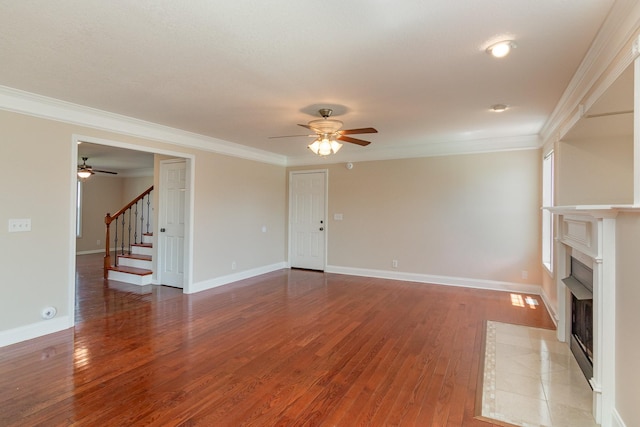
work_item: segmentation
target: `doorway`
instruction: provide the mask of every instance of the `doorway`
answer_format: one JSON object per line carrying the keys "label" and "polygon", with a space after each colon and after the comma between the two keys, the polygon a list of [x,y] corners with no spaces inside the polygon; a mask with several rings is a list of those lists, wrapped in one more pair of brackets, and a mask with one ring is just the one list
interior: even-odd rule
{"label": "doorway", "polygon": [[[72,146],[73,171],[72,180],[72,200],[76,200],[76,177],[75,172],[79,142],[101,145],[120,150],[130,150],[131,156],[136,152],[143,152],[155,155],[161,155],[167,158],[179,159],[184,166],[183,174],[185,186],[182,192],[184,197],[183,232],[183,249],[180,254],[180,268],[182,279],[181,286],[184,293],[190,293],[192,277],[192,270],[193,266],[191,258],[193,241],[193,198],[190,193],[190,189],[193,188],[195,156],[190,154],[180,153],[167,150],[155,149],[150,147],[80,135],[72,135]],[[76,307],[75,274],[72,274],[69,286],[69,307]],[[73,242],[70,266],[70,271],[77,272],[75,234],[71,237]],[[157,273],[160,269],[159,262],[154,262],[154,284],[160,284]],[[154,171],[154,184],[158,189],[158,162],[156,160]],[[158,254],[162,249],[162,244],[158,238],[158,249],[152,258],[159,259]],[[156,210],[162,196],[158,190],[154,207]],[[72,223],[76,224],[76,212],[74,208],[70,214]],[[153,224],[159,224],[157,214],[153,219]],[[153,231],[158,235],[159,228]]]}
{"label": "doorway", "polygon": [[326,204],[328,171],[296,171],[290,173],[289,216],[289,260],[292,268],[298,268],[324,271],[326,264],[327,218]]}

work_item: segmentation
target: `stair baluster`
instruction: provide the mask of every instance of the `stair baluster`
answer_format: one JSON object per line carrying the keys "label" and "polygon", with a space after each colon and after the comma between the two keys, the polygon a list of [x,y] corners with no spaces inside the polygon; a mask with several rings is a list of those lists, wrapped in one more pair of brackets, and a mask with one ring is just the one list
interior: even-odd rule
{"label": "stair baluster", "polygon": [[147,218],[146,229],[146,233],[150,233],[149,229],[150,225],[149,221],[150,217],[150,204],[151,202],[150,197],[150,193],[148,193],[147,196]]}
{"label": "stair baluster", "polygon": [[136,201],[134,214],[135,220],[133,221],[134,225],[134,243],[141,243],[142,243],[142,239],[138,242],[138,227],[137,229],[138,223],[137,219],[138,217],[138,201],[137,203]]}
{"label": "stair baluster", "polygon": [[125,255],[125,240],[124,236],[125,230],[126,220],[125,222],[126,216],[127,215],[123,215],[121,216],[122,220],[122,228],[121,251],[121,255]]}
{"label": "stair baluster", "polygon": [[[146,227],[146,233],[150,233],[150,194],[153,189],[153,185],[113,215],[106,213],[105,219],[106,231],[104,265],[104,277],[108,278],[108,272],[111,267],[110,232],[110,224],[115,221],[115,230],[114,247],[115,255],[114,266],[118,267],[118,249],[120,249],[120,255],[132,254],[132,244],[143,243],[143,235],[142,230],[144,226],[145,217],[144,212],[144,198],[146,197],[147,210]],[[140,211],[140,237],[138,240],[138,231],[137,227],[139,210],[138,203],[142,203],[142,208]],[[118,219],[121,223],[121,232],[118,234]],[[127,228],[128,234],[128,241],[125,235],[125,227]],[[132,226],[134,228],[133,241],[131,239]],[[132,209],[135,204],[135,211]]]}

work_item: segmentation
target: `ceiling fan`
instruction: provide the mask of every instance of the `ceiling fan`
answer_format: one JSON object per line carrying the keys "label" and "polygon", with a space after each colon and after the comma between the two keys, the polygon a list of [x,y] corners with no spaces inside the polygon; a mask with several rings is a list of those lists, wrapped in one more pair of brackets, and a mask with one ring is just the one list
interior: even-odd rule
{"label": "ceiling fan", "polygon": [[86,164],[88,157],[82,157],[83,163],[84,164],[78,165],[78,171],[77,173],[79,178],[85,179],[96,173],[103,173],[108,174],[117,175],[117,172],[103,170],[95,169],[91,166]]}
{"label": "ceiling fan", "polygon": [[371,127],[365,128],[340,130],[343,124],[342,121],[329,118],[334,110],[327,108],[318,110],[323,119],[312,120],[306,124],[299,124],[297,125],[308,129],[316,133],[309,135],[291,135],[275,137],[270,138],[294,137],[305,136],[317,138],[308,147],[316,154],[323,156],[337,152],[343,145],[337,141],[347,142],[363,146],[370,145],[370,141],[354,138],[346,135],[373,133],[377,133],[376,129]]}

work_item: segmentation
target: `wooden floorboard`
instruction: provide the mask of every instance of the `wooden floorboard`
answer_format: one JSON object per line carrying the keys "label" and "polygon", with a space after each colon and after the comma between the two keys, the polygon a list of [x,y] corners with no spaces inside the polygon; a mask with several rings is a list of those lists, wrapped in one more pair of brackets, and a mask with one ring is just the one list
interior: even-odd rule
{"label": "wooden floorboard", "polygon": [[481,358],[484,321],[493,320],[552,329],[553,323],[541,305],[535,309],[512,306],[509,293],[348,276],[300,270],[283,270],[188,296],[178,289],[158,286],[135,287],[102,279],[102,257],[88,254],[77,259],[76,328],[0,349],[0,426],[70,425],[245,426],[493,426],[474,418]]}

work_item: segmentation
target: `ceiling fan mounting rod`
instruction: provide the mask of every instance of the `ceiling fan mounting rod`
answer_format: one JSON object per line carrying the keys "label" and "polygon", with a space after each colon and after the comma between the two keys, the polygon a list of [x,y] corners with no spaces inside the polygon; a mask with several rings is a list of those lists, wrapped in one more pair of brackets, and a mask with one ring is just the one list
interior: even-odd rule
{"label": "ceiling fan mounting rod", "polygon": [[322,117],[326,119],[332,115],[333,110],[328,108],[322,108],[324,109],[320,109],[319,112]]}

